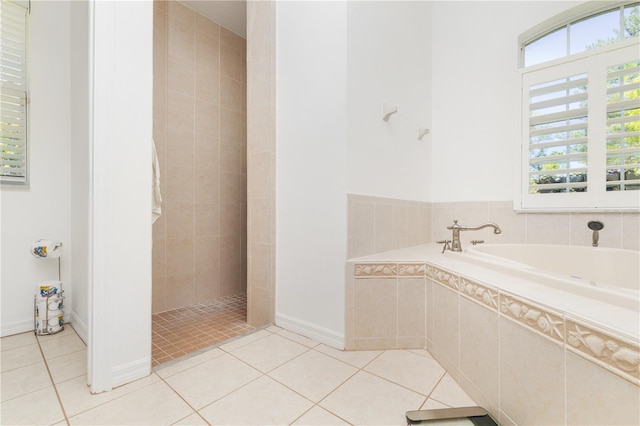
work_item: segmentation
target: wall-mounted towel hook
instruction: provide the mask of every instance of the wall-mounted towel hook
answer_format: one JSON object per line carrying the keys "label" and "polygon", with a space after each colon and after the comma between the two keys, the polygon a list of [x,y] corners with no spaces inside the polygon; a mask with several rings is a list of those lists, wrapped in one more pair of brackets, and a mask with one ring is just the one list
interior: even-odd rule
{"label": "wall-mounted towel hook", "polygon": [[430,133],[430,130],[426,128],[418,128],[417,135],[417,139],[420,140],[426,135]]}
{"label": "wall-mounted towel hook", "polygon": [[384,121],[388,121],[390,116],[398,111],[397,106],[390,105],[384,102],[383,107],[383,119]]}

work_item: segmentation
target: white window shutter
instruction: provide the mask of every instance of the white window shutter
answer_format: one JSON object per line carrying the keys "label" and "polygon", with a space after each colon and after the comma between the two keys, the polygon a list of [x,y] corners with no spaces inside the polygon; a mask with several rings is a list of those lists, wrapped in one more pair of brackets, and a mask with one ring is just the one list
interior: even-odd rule
{"label": "white window shutter", "polygon": [[27,121],[27,27],[28,9],[24,3],[3,0],[0,5],[0,180],[4,183],[28,183]]}

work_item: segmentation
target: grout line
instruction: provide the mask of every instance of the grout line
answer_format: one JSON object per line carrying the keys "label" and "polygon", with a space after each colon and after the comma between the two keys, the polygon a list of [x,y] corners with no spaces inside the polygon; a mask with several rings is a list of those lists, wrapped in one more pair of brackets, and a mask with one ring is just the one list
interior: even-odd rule
{"label": "grout line", "polygon": [[[37,345],[42,357],[48,374],[59,404],[63,414],[66,424],[70,426],[69,418],[67,414],[63,403],[57,388],[57,386],[53,379],[47,358],[44,353],[39,339],[38,339],[36,334],[36,336]],[[73,333],[77,335],[74,329],[67,322],[67,326],[72,329]]]}

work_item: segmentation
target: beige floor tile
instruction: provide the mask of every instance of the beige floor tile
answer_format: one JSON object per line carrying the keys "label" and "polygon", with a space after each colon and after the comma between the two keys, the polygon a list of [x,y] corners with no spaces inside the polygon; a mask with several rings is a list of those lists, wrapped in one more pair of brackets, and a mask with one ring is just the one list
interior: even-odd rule
{"label": "beige floor tile", "polygon": [[308,426],[336,426],[349,425],[349,423],[330,413],[319,406],[315,406],[293,423],[293,425]]}
{"label": "beige floor tile", "polygon": [[37,335],[37,340],[41,343],[57,339],[62,337],[66,337],[72,335],[77,335],[77,334],[73,328],[69,324],[65,324],[64,326],[64,330],[61,331],[57,333],[48,335]]}
{"label": "beige floor tile", "polygon": [[57,398],[53,386],[48,387],[2,403],[0,407],[0,424],[5,425],[48,425],[56,423],[64,419],[64,415]]}
{"label": "beige floor tile", "polygon": [[23,367],[25,366],[43,361],[42,355],[36,343],[32,345],[22,346],[7,350],[2,352],[1,359],[1,371],[3,372]]}
{"label": "beige floor tile", "polygon": [[57,357],[84,350],[86,346],[82,340],[74,332],[65,336],[57,338],[44,340],[45,339],[40,339],[40,345],[46,360],[50,360]]}
{"label": "beige floor tile", "polygon": [[0,394],[2,402],[25,395],[38,390],[51,386],[52,384],[44,362],[39,362],[34,364],[4,372],[0,374],[1,389]]}
{"label": "beige floor tile", "polygon": [[425,402],[420,409],[420,410],[424,410],[441,409],[451,408],[451,407],[447,405],[429,398]]}
{"label": "beige floor tile", "polygon": [[170,425],[192,413],[192,409],[177,395],[172,391],[166,383],[161,381],[129,393],[90,410],[84,412],[69,419],[71,425],[117,425],[134,424],[157,425]]}
{"label": "beige floor tile", "polygon": [[272,325],[272,326],[267,327],[266,330],[273,333],[277,334],[285,330],[277,326]]}
{"label": "beige floor tile", "polygon": [[199,409],[219,399],[261,376],[260,372],[228,354],[225,354],[172,376],[166,379],[167,383],[187,401],[194,408]]}
{"label": "beige floor tile", "polygon": [[155,371],[161,378],[166,378],[195,366],[201,364],[214,358],[223,355],[223,351],[217,348],[212,348],[214,349],[207,350],[201,353],[196,354],[186,359],[163,366]]}
{"label": "beige floor tile", "polygon": [[63,405],[68,416],[72,416],[96,407],[126,394],[149,386],[161,380],[157,375],[153,374],[147,377],[111,390],[113,391],[95,394],[91,394],[87,381],[86,375],[72,379],[56,385]]}
{"label": "beige floor tile", "polygon": [[286,330],[284,330],[277,334],[283,337],[287,338],[298,343],[311,348],[315,347],[319,345],[319,343],[311,339],[293,332]]}
{"label": "beige floor tile", "polygon": [[359,370],[345,363],[315,351],[309,351],[292,360],[270,372],[269,376],[288,387],[294,390],[309,399],[315,402],[319,401],[343,383]]}
{"label": "beige floor tile", "polygon": [[276,334],[271,335],[242,347],[233,351],[232,354],[257,369],[265,373],[281,365],[299,355],[310,349]]}
{"label": "beige floor tile", "polygon": [[409,349],[408,351],[428,358],[434,359],[432,355],[428,350],[424,349]]}
{"label": "beige floor tile", "polygon": [[366,366],[365,370],[400,385],[427,396],[435,387],[442,378],[445,373],[445,371],[437,361],[416,354],[405,350],[388,350]]}
{"label": "beige floor tile", "polygon": [[194,413],[190,415],[173,424],[173,425],[178,426],[206,426],[208,425],[204,419],[197,413]]}
{"label": "beige floor tile", "polygon": [[199,411],[210,424],[243,425],[277,425],[290,424],[313,405],[310,401],[295,393],[268,377],[264,376]]}
{"label": "beige floor tile", "polygon": [[382,353],[384,351],[348,351],[340,350],[321,344],[313,349],[316,350],[332,357],[347,363],[358,368],[362,368]]}
{"label": "beige floor tile", "polygon": [[55,384],[56,383],[60,383],[67,380],[82,376],[87,374],[87,350],[82,350],[48,360],[47,363]]}
{"label": "beige floor tile", "polygon": [[225,351],[230,352],[239,348],[247,345],[256,341],[272,335],[273,334],[265,330],[262,330],[255,332],[231,341],[228,343],[219,346],[219,348]]}
{"label": "beige floor tile", "polygon": [[26,332],[28,333],[23,333],[5,337],[0,338],[0,350],[3,351],[13,349],[24,346],[36,344],[37,342],[34,332]]}
{"label": "beige floor tile", "polygon": [[475,406],[477,405],[474,400],[470,398],[458,384],[453,380],[449,374],[446,375],[431,394],[430,398],[434,399],[451,407],[456,407]]}
{"label": "beige floor tile", "polygon": [[417,410],[425,400],[424,396],[392,383],[364,371],[360,371],[335,391],[322,401],[319,405],[329,411],[355,425],[406,425],[405,412],[409,410]]}

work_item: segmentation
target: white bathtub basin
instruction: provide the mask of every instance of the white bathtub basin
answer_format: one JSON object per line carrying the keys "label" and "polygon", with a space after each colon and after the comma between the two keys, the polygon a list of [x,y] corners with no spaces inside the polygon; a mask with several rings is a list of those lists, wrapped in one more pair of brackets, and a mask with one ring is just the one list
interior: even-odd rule
{"label": "white bathtub basin", "polygon": [[468,248],[462,253],[446,252],[453,256],[458,256],[466,261],[520,277],[562,290],[616,305],[636,311],[640,310],[640,252],[620,249],[586,247],[580,246],[527,244],[488,244]]}

